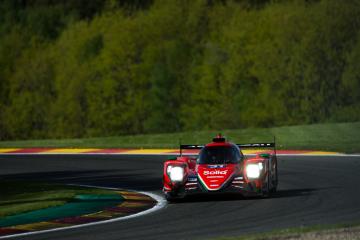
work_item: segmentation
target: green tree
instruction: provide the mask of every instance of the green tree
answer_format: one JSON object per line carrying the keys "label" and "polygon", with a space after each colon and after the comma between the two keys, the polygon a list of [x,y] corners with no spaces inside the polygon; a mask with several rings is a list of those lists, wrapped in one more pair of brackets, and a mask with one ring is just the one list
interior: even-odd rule
{"label": "green tree", "polygon": [[[46,118],[51,101],[54,93],[51,79],[53,76],[53,60],[51,56],[44,51],[41,51],[42,48],[46,48],[46,46],[42,45],[31,50],[27,50],[23,55],[16,63],[20,68],[13,74],[9,80],[9,100],[5,108],[5,116],[4,123],[9,138],[17,139],[38,138],[45,137],[48,129]],[[34,51],[39,52],[35,58],[34,59]]]}

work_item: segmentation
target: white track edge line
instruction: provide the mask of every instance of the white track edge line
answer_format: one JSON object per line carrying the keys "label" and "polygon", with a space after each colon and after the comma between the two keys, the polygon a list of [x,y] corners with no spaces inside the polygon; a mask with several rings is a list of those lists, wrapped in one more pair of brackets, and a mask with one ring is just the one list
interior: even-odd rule
{"label": "white track edge line", "polygon": [[136,192],[144,194],[148,196],[149,196],[157,201],[157,204],[151,208],[141,212],[129,215],[122,217],[114,218],[106,220],[90,223],[88,223],[76,225],[64,227],[36,231],[24,233],[14,234],[5,236],[1,236],[0,239],[14,238],[17,237],[35,235],[39,234],[46,233],[61,231],[72,229],[81,228],[91,226],[103,224],[121,221],[149,214],[165,207],[166,205],[166,200],[162,197],[156,194],[150,192],[138,191],[133,190],[129,189],[114,188],[97,186],[88,185],[72,184],[68,184],[68,185],[84,187],[88,187],[111,190],[123,190]]}

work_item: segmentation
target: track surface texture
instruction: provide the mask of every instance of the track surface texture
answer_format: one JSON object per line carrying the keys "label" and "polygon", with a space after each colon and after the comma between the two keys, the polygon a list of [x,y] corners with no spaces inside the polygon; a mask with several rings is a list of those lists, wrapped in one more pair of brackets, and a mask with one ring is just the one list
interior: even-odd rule
{"label": "track surface texture", "polygon": [[[185,201],[168,205],[159,211],[140,217],[118,222],[24,237],[18,239],[59,239],[76,240],[83,239],[92,240],[135,239],[200,239],[224,236],[236,236],[248,233],[270,231],[276,229],[323,224],[358,222],[360,218],[360,193],[359,189],[360,175],[360,157],[298,156],[279,156],[279,190],[273,197],[268,199],[221,196],[191,198]],[[1,155],[0,160],[0,180],[11,179],[45,180],[51,182],[94,185],[108,187],[114,187],[141,190],[161,194],[162,180],[162,164],[167,156],[81,155],[39,155],[7,156]]]}

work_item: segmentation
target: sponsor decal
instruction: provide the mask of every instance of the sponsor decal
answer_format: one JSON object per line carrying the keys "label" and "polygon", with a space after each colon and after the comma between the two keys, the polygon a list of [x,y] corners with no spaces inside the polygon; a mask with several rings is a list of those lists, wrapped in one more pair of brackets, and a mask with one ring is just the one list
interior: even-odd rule
{"label": "sponsor decal", "polygon": [[197,182],[197,178],[195,177],[189,177],[188,180],[190,182]]}
{"label": "sponsor decal", "polygon": [[[200,183],[206,190],[211,191],[216,191],[220,189],[233,179],[232,177],[234,174],[234,166],[232,165],[227,165],[215,164],[213,165],[209,165],[203,166],[199,165],[198,172],[198,180]],[[218,168],[208,167],[210,166],[215,166]],[[224,166],[221,169],[220,166]]]}
{"label": "sponsor decal", "polygon": [[229,170],[206,170],[202,173],[206,176],[207,175],[226,175],[228,171]]}
{"label": "sponsor decal", "polygon": [[226,166],[222,165],[208,165],[208,168],[223,168]]}

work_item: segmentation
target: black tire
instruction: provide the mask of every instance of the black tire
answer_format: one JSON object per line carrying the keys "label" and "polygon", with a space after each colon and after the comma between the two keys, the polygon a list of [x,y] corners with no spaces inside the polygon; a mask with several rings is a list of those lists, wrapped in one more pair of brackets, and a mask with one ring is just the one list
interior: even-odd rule
{"label": "black tire", "polygon": [[175,202],[178,198],[176,194],[172,193],[165,193],[165,199],[169,202]]}
{"label": "black tire", "polygon": [[[271,179],[270,178],[270,172],[268,170],[267,176],[266,186],[262,188],[262,198],[269,198],[271,193],[270,184]],[[268,167],[267,169],[269,170],[270,169],[269,166],[269,161],[268,163]]]}
{"label": "black tire", "polygon": [[275,163],[275,173],[273,174],[274,178],[273,180],[272,178],[272,182],[273,186],[271,190],[272,193],[275,193],[277,191],[278,179],[278,173],[277,164],[277,160]]}

